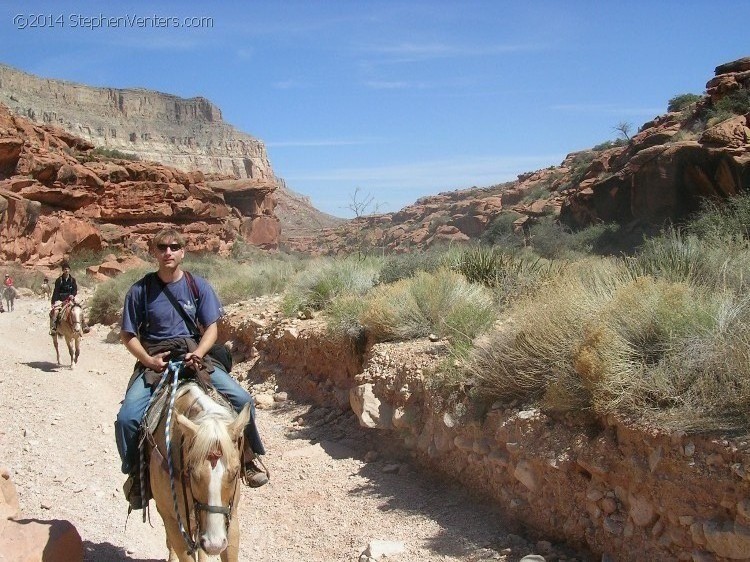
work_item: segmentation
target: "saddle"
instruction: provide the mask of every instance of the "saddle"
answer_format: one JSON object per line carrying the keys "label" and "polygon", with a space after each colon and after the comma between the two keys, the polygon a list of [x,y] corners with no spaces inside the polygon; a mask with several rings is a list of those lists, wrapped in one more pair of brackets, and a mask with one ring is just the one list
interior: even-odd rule
{"label": "saddle", "polygon": [[[156,391],[152,397],[150,404],[143,416],[140,428],[139,449],[141,451],[139,473],[141,481],[141,490],[124,490],[127,498],[132,493],[141,494],[141,504],[146,506],[152,497],[150,486],[149,471],[150,462],[149,453],[157,460],[162,469],[168,472],[167,460],[159,449],[154,438],[154,434],[168,407],[172,389],[171,384],[162,384]],[[228,410],[233,411],[233,407],[227,398],[223,395],[211,384],[209,379],[200,376],[200,370],[184,369],[180,375],[176,392],[176,397],[180,396],[182,390],[188,382],[196,382],[212,400]],[[146,441],[151,446],[146,448]]]}

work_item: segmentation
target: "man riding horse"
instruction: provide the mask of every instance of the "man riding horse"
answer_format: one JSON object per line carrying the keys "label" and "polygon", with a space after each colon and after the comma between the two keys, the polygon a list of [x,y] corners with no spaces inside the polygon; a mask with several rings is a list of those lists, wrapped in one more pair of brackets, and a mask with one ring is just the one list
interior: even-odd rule
{"label": "man riding horse", "polygon": [[70,274],[70,266],[67,261],[63,261],[61,265],[62,270],[62,274],[56,279],[51,299],[52,304],[52,308],[50,312],[50,335],[55,335],[57,326],[59,322],[62,305],[68,298],[77,296],[77,284],[75,279]]}
{"label": "man riding horse", "polygon": [[[175,229],[167,228],[156,234],[152,242],[152,253],[158,264],[158,270],[145,276],[131,287],[125,298],[122,317],[121,341],[138,361],[116,419],[116,440],[122,463],[122,472],[129,475],[124,489],[129,490],[128,498],[132,509],[141,509],[144,504],[139,494],[138,435],[143,416],[155,387],[168,365],[170,358],[182,357],[186,366],[199,370],[206,369],[210,374],[210,382],[220,392],[224,394],[238,413],[249,402],[252,416],[244,431],[245,447],[243,465],[245,482],[252,487],[261,486],[268,482],[268,473],[255,464],[265,452],[254,420],[254,402],[250,394],[237,383],[221,364],[207,354],[217,340],[217,320],[224,314],[218,297],[209,283],[204,279],[184,271],[181,266],[185,253],[183,237]],[[202,326],[201,334],[191,328]]]}

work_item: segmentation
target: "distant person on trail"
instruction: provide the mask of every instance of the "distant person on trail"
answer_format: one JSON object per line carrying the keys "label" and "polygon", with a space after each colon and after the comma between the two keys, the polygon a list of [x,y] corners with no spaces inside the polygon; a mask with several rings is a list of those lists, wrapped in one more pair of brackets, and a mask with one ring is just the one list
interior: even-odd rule
{"label": "distant person on trail", "polygon": [[49,281],[47,277],[45,277],[41,285],[41,289],[43,298],[48,299],[50,298],[51,294],[51,289],[49,283]]}
{"label": "distant person on trail", "polygon": [[77,294],[77,284],[75,279],[70,275],[70,265],[66,260],[61,263],[62,273],[55,281],[51,299],[52,304],[52,308],[50,312],[50,335],[55,335],[59,319],[59,313],[65,300],[70,297],[75,297]]}
{"label": "distant person on trail", "polygon": [[4,286],[7,287],[12,287],[14,286],[14,282],[12,277],[7,273],[5,275],[4,282]]}
{"label": "distant person on trail", "polygon": [[243,481],[251,487],[258,487],[268,483],[268,472],[258,456],[266,453],[255,424],[254,400],[227,372],[232,366],[226,367],[209,353],[217,338],[217,322],[224,312],[213,287],[203,278],[189,273],[181,268],[185,253],[185,242],[180,233],[169,227],[156,234],[152,240],[151,251],[158,264],[158,271],[147,274],[130,288],[125,298],[122,316],[121,340],[137,361],[115,424],[116,440],[122,462],[121,471],[129,476],[123,489],[132,509],[141,509],[139,462],[139,430],[150,399],[170,360],[182,358],[186,366],[198,372],[207,372],[211,384],[229,400],[236,411],[240,411],[249,402],[251,406],[251,418],[244,431]]}

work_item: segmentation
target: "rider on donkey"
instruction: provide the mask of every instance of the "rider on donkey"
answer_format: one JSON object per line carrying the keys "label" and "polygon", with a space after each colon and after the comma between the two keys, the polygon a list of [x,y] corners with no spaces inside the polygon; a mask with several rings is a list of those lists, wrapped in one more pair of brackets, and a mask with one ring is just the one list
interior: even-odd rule
{"label": "rider on donkey", "polygon": [[75,279],[70,273],[70,265],[66,260],[61,263],[62,273],[55,281],[51,298],[52,306],[50,313],[50,335],[55,335],[63,303],[70,297],[75,297],[77,294],[77,283]]}
{"label": "rider on donkey", "polygon": [[[129,475],[125,487],[132,509],[143,508],[139,492],[138,432],[152,393],[171,356],[184,355],[184,364],[195,368],[206,367],[210,374],[210,381],[217,390],[225,395],[238,412],[249,402],[251,406],[251,420],[245,428],[245,448],[243,461],[246,483],[252,487],[259,487],[268,482],[268,473],[255,464],[265,452],[254,420],[254,400],[219,363],[207,354],[217,340],[217,321],[223,314],[223,309],[212,287],[205,279],[185,272],[181,267],[185,253],[183,237],[175,229],[167,228],[156,234],[152,242],[152,252],[158,264],[158,270],[145,276],[131,287],[125,298],[122,319],[121,340],[137,361],[135,373],[130,382],[116,420],[116,440],[122,463],[122,472]],[[186,321],[203,327],[202,335],[196,336]],[[185,315],[175,308],[179,303]]]}

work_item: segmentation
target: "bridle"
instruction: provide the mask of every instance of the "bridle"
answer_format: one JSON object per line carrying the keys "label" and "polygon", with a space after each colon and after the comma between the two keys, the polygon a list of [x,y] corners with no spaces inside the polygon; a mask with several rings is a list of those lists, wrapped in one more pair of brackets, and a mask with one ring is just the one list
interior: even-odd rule
{"label": "bridle", "polygon": [[[172,374],[170,397],[165,426],[166,454],[174,510],[180,532],[188,548],[188,552],[197,562],[197,553],[199,546],[197,538],[201,533],[200,512],[213,513],[219,513],[225,515],[225,529],[228,534],[234,507],[233,501],[230,501],[228,506],[220,506],[205,504],[196,500],[193,491],[189,470],[184,461],[184,436],[180,444],[180,478],[182,489],[187,526],[186,530],[179,512],[175,482],[175,472],[171,452],[171,433],[170,428],[180,373],[184,365],[184,361],[169,361],[162,383],[167,378],[168,374]],[[191,528],[189,512],[188,489],[192,501],[196,527],[194,532]],[[240,471],[238,470],[234,477],[234,491],[232,495],[232,500],[236,497]],[[240,439],[240,451],[241,451],[242,439]]]}
{"label": "bridle", "polygon": [[[234,477],[234,489],[229,502],[228,506],[206,504],[197,500],[192,489],[192,481],[190,475],[190,468],[185,464],[183,450],[184,452],[184,435],[181,439],[180,456],[181,471],[180,471],[183,499],[184,500],[185,514],[189,513],[188,491],[192,501],[196,527],[195,532],[192,533],[189,516],[187,519],[187,535],[191,538],[189,540],[183,535],[189,548],[189,554],[195,554],[197,551],[198,541],[192,538],[200,536],[201,532],[201,525],[200,512],[203,511],[207,513],[223,514],[225,521],[225,530],[228,535],[231,520],[234,512],[234,505],[233,501],[236,496],[239,483],[239,470]],[[179,511],[175,509],[176,515],[181,528]]]}
{"label": "bridle", "polygon": [[60,313],[62,321],[68,321],[69,318],[73,321],[69,322],[72,327],[74,333],[79,334],[83,334],[83,328],[82,326],[83,322],[82,317],[79,319],[77,321],[73,315],[73,310],[76,308],[83,310],[81,304],[73,300],[69,303],[64,304],[62,309]]}

